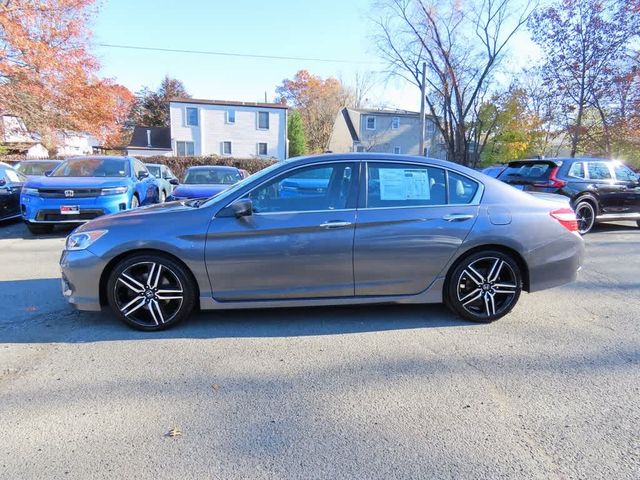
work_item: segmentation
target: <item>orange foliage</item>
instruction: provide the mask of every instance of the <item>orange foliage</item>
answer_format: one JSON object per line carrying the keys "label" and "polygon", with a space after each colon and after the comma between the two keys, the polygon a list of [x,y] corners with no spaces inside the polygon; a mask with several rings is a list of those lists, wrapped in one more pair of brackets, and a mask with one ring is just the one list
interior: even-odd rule
{"label": "orange foliage", "polygon": [[65,130],[91,133],[103,141],[107,141],[119,132],[134,97],[126,88],[106,79],[99,78],[97,74],[99,66],[95,57],[86,49],[91,35],[86,26],[95,11],[93,7],[96,0],[9,0],[0,2],[0,112],[18,115],[23,118],[29,128],[40,133],[46,138],[58,130]]}

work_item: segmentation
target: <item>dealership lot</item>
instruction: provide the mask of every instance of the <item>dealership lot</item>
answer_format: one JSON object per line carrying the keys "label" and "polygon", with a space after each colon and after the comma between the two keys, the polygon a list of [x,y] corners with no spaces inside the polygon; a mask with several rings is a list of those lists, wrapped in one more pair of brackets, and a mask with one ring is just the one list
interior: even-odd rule
{"label": "dealership lot", "polygon": [[[20,223],[0,226],[0,478],[109,478],[126,475],[138,478],[461,478],[637,478],[640,467],[640,274],[640,230],[630,223],[601,226],[586,238],[588,258],[577,283],[523,297],[512,314],[493,324],[479,325],[461,321],[440,306],[395,306],[202,313],[171,331],[147,334],[130,330],[108,313],[77,313],[65,304],[60,293],[58,261],[65,233],[36,238]],[[172,438],[165,435],[176,426],[183,434]]]}

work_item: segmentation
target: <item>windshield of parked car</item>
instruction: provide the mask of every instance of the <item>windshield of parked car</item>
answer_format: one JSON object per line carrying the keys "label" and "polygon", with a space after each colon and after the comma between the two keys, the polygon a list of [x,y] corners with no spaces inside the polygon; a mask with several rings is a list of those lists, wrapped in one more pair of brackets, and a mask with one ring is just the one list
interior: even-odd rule
{"label": "windshield of parked car", "polygon": [[232,185],[243,179],[240,172],[236,170],[226,169],[203,169],[199,168],[197,169],[189,169],[186,174],[183,183],[186,184],[223,184]]}
{"label": "windshield of parked car", "polygon": [[24,175],[43,175],[47,172],[54,169],[58,164],[58,162],[21,162],[15,169]]}
{"label": "windshield of parked car", "polygon": [[150,174],[157,178],[160,178],[161,176],[161,168],[160,166],[146,165],[147,169],[149,170]]}
{"label": "windshield of parked car", "polygon": [[87,158],[85,159],[73,159],[67,160],[60,165],[51,174],[52,177],[127,177],[129,174],[129,163],[126,159],[112,158]]}

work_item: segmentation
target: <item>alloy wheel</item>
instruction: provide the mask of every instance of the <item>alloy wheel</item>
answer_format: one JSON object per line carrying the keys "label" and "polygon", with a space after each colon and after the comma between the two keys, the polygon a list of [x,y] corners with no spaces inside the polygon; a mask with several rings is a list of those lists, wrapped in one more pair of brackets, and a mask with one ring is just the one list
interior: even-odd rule
{"label": "alloy wheel", "polygon": [[590,203],[586,202],[580,202],[577,206],[575,210],[578,226],[578,230],[580,234],[585,234],[589,232],[592,228],[595,220],[595,212],[593,207]]}
{"label": "alloy wheel", "polygon": [[502,258],[486,256],[476,259],[466,265],[459,275],[456,285],[457,299],[461,307],[473,317],[487,318],[499,317],[511,309],[519,293],[519,286],[516,274],[511,266]]}
{"label": "alloy wheel", "polygon": [[170,322],[180,312],[184,299],[184,288],[178,276],[171,268],[159,262],[146,261],[132,264],[120,273],[115,283],[113,294],[116,306],[122,315],[128,320],[138,326],[145,327],[158,327]]}

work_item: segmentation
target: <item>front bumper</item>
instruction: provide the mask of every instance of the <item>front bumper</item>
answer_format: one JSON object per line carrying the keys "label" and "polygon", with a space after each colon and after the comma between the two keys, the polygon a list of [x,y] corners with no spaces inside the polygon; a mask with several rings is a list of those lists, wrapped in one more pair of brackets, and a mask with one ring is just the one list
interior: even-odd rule
{"label": "front bumper", "polygon": [[[51,224],[66,223],[83,223],[105,214],[115,213],[129,208],[131,200],[129,195],[126,193],[118,195],[109,195],[87,198],[46,198],[38,196],[26,195],[21,195],[21,213],[24,220],[31,223],[47,223]],[[60,206],[79,206],[79,214],[60,214]]]}
{"label": "front bumper", "polygon": [[104,261],[85,248],[84,250],[70,251],[64,250],[60,258],[61,276],[61,286],[63,295],[68,303],[72,304],[77,310],[94,311],[101,311],[100,298],[100,281],[101,275],[106,265]]}

